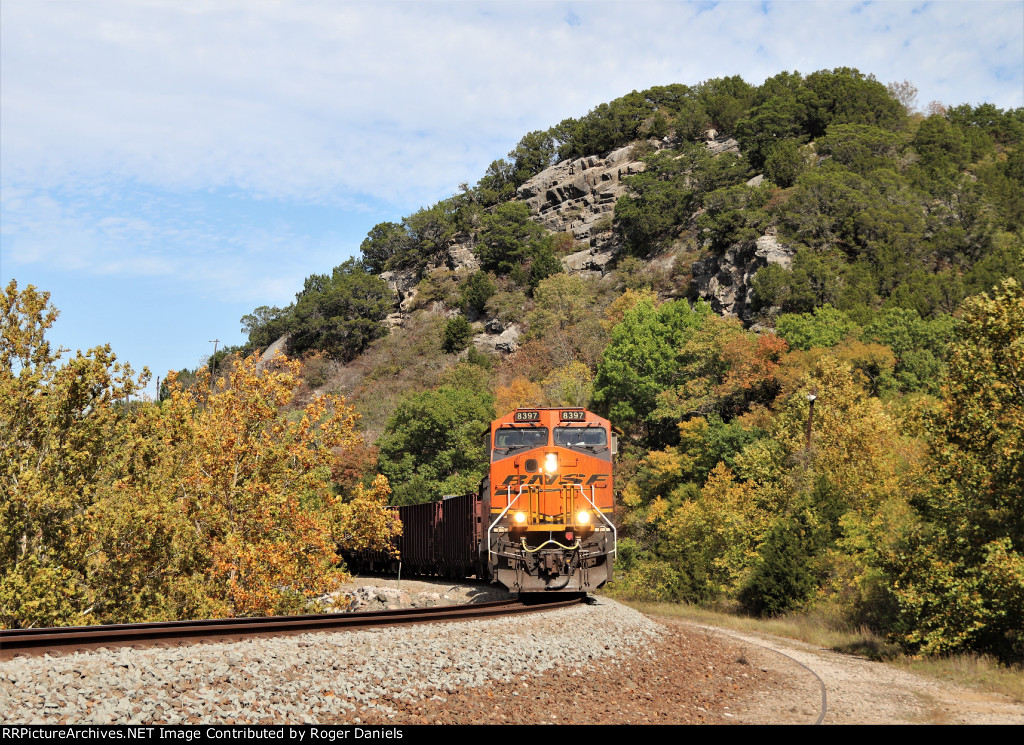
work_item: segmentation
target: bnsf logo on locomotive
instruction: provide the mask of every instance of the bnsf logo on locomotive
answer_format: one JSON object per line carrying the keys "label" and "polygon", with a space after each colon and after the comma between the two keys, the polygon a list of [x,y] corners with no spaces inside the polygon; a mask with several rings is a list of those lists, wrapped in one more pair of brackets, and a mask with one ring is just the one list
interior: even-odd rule
{"label": "bnsf logo on locomotive", "polygon": [[500,484],[495,486],[495,493],[504,493],[509,486],[516,487],[523,485],[531,486],[535,485],[552,486],[557,484],[561,486],[570,485],[602,486],[609,478],[609,474],[598,474],[590,475],[578,473],[577,474],[531,475],[509,475]]}

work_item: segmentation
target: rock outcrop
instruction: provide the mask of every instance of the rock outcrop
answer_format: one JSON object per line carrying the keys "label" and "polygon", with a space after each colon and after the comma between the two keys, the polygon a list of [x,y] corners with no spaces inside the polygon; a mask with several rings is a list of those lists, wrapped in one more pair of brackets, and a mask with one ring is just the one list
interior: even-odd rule
{"label": "rock outcrop", "polygon": [[414,305],[416,294],[416,287],[419,282],[419,273],[413,269],[401,269],[392,271],[385,271],[379,275],[385,281],[396,295],[398,309],[403,313],[409,312]]}
{"label": "rock outcrop", "polygon": [[479,270],[481,265],[478,258],[471,249],[469,244],[455,244],[448,249],[448,259],[446,263],[447,268],[457,272],[461,270],[471,274]]}
{"label": "rock outcrop", "polygon": [[705,143],[708,148],[713,154],[717,155],[725,153],[730,153],[740,154],[740,149],[738,141],[732,138],[710,138]]}
{"label": "rock outcrop", "polygon": [[289,334],[286,334],[280,337],[264,350],[257,364],[257,371],[263,370],[273,359],[278,354],[286,354]]}
{"label": "rock outcrop", "polygon": [[735,316],[748,323],[753,317],[753,294],[752,279],[758,270],[772,263],[789,269],[795,250],[779,243],[774,235],[763,235],[753,244],[739,244],[731,246],[724,254],[710,256],[693,264],[693,285],[699,297],[708,301],[716,312],[728,316]]}
{"label": "rock outcrop", "polygon": [[[634,143],[613,151],[606,157],[588,156],[558,163],[533,176],[517,189],[517,197],[527,204],[540,223],[553,232],[569,232],[578,241],[585,242],[592,248],[606,248],[611,236],[611,219],[617,199],[628,189],[621,178],[644,171],[645,162],[631,158]],[[651,141],[654,147],[662,146],[659,141]]]}
{"label": "rock outcrop", "polygon": [[[651,140],[627,144],[602,157],[593,155],[555,164],[532,177],[517,189],[517,198],[529,207],[535,220],[552,232],[571,234],[581,250],[562,257],[562,264],[567,274],[598,277],[607,273],[621,247],[612,228],[615,203],[629,189],[623,178],[645,171],[646,163],[633,157],[639,148],[647,152],[673,146],[672,140]],[[794,252],[770,235],[764,235],[753,244],[733,246],[722,255],[708,257],[693,264],[691,292],[709,301],[717,312],[749,321],[753,318],[751,280],[759,269],[772,263],[788,268]],[[385,271],[381,276],[395,292],[398,300],[396,310],[386,321],[389,327],[401,325],[404,317],[416,306],[417,273],[411,270]],[[485,324],[483,333],[477,333],[473,342],[479,349],[507,353],[517,350],[520,330],[516,325],[495,327],[493,321]],[[480,269],[480,262],[464,236],[462,242],[451,245],[441,265],[453,271],[471,273]],[[739,153],[739,143],[731,137],[719,137],[716,131],[708,130],[704,145],[714,154]],[[676,258],[670,252],[661,258],[667,269]],[[764,176],[755,176],[747,186],[758,186]]]}
{"label": "rock outcrop", "polygon": [[521,326],[514,323],[506,326],[496,319],[493,319],[484,325],[487,333],[475,335],[473,343],[479,351],[489,351],[498,353],[509,354],[516,351],[519,346],[518,340],[522,332]]}
{"label": "rock outcrop", "polygon": [[608,265],[614,257],[618,247],[607,246],[596,248],[589,248],[564,256],[561,260],[564,269],[568,274],[586,276],[602,276],[606,273]]}

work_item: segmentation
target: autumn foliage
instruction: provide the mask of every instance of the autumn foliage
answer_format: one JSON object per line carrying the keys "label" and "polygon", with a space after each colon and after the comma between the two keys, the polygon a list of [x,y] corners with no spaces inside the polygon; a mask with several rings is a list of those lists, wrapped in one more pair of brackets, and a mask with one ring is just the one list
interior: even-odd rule
{"label": "autumn foliage", "polygon": [[[281,413],[297,387],[298,362],[278,358],[259,371],[257,357],[238,360],[226,380],[220,380],[211,394],[204,379],[188,390],[177,386],[172,378],[170,399],[163,404],[154,434],[165,444],[157,465],[142,478],[121,483],[129,499],[163,492],[190,530],[183,549],[204,558],[188,581],[200,585],[200,594],[212,613],[230,615],[266,614],[301,608],[308,599],[328,591],[340,578],[336,546],[353,529],[353,505],[372,514],[375,504],[369,493],[360,492],[360,498],[347,506],[331,487],[331,470],[338,453],[352,449],[360,440],[355,430],[356,416],[340,397],[318,397],[298,412],[298,417],[287,418]],[[386,481],[373,490],[381,516],[387,495]],[[378,540],[386,540],[394,530],[387,520],[377,520]],[[372,543],[369,535],[360,535],[360,544]]]}
{"label": "autumn foliage", "polygon": [[111,477],[110,451],[124,438],[126,430],[123,402],[144,384],[146,375],[136,377],[130,367],[118,364],[108,345],[77,353],[61,365],[62,349],[53,349],[45,336],[59,314],[49,303],[49,295],[29,286],[21,292],[13,279],[0,295],[0,624],[29,623],[40,625],[91,621],[92,592],[89,581],[90,545],[87,538],[87,512]]}
{"label": "autumn foliage", "polygon": [[298,362],[279,357],[262,367],[256,356],[237,360],[212,389],[204,372],[190,388],[169,377],[169,398],[159,404],[124,404],[124,398],[139,390],[130,370],[118,367],[108,348],[100,348],[60,366],[43,335],[55,316],[46,296],[30,287],[21,293],[12,281],[3,299],[4,365],[1,369],[4,513],[0,621],[9,626],[271,614],[301,610],[345,577],[337,552],[340,546],[386,549],[400,526],[386,505],[390,489],[382,476],[367,487],[358,484],[347,497],[332,485],[341,455],[360,447],[355,412],[339,397],[323,396],[288,415],[285,410],[298,387]]}

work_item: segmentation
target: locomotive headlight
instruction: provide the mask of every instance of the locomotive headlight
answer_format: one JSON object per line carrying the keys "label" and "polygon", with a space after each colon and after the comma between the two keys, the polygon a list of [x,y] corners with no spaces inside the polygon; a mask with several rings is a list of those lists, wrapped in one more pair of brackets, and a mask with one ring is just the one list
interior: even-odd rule
{"label": "locomotive headlight", "polygon": [[590,520],[590,516],[589,512],[585,511],[580,511],[577,515],[577,522],[584,525],[589,524]]}
{"label": "locomotive headlight", "polygon": [[514,515],[514,519],[517,524],[522,525],[526,523],[527,517],[526,512],[516,512]]}
{"label": "locomotive headlight", "polygon": [[548,473],[553,473],[557,471],[558,465],[557,453],[549,453],[545,456],[544,467]]}

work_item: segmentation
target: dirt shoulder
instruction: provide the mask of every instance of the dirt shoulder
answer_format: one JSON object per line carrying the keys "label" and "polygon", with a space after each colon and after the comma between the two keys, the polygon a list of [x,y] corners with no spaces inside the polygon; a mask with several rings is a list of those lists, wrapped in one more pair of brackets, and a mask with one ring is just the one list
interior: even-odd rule
{"label": "dirt shoulder", "polygon": [[[653,619],[667,630],[658,642],[614,662],[549,672],[542,677],[526,676],[507,682],[495,682],[397,706],[399,714],[386,717],[364,712],[362,722],[462,724],[486,723],[689,724],[830,724],[1024,724],[1024,706],[1001,697],[925,678],[887,665],[829,651],[789,639],[726,630],[675,619]],[[822,692],[825,687],[824,718]]]}
{"label": "dirt shoulder", "polygon": [[889,665],[835,652],[794,640],[769,635],[726,630],[686,621],[667,621],[697,633],[709,633],[725,642],[750,650],[749,654],[776,671],[789,670],[792,677],[783,688],[752,692],[745,700],[742,721],[770,723],[794,722],[793,708],[807,705],[806,698],[792,697],[799,690],[825,687],[826,703],[825,724],[1024,724],[1024,705],[1015,703],[1006,697],[944,682],[908,672]]}

